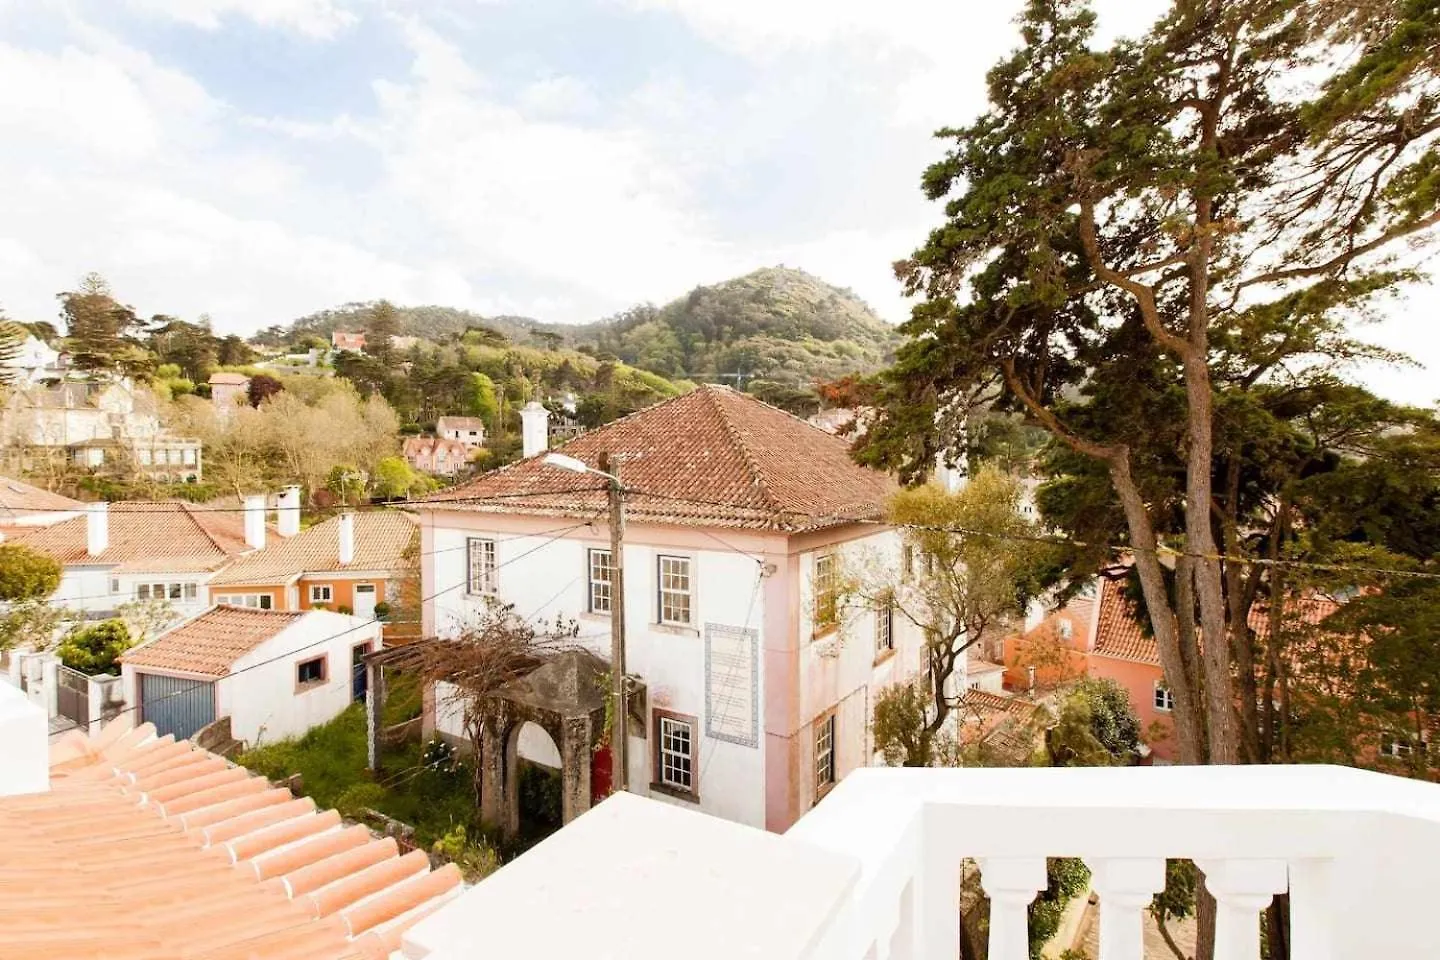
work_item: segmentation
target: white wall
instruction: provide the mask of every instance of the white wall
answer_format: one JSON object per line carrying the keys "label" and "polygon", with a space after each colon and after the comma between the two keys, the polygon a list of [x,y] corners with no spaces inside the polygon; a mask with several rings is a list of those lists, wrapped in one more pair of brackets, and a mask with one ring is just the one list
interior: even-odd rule
{"label": "white wall", "polygon": [[48,717],[43,709],[30,702],[22,691],[5,683],[0,683],[0,740],[5,746],[0,752],[0,796],[46,792],[49,788]]}
{"label": "white wall", "polygon": [[[701,538],[696,533],[630,525],[624,554],[627,603],[627,670],[647,682],[649,706],[695,718],[695,766],[699,776],[700,810],[761,828],[765,825],[764,680],[757,665],[755,695],[757,737],[753,747],[707,735],[705,624],[754,629],[758,650],[763,649],[763,590],[756,585],[759,566],[754,558],[727,550],[695,546]],[[433,596],[432,621],[439,636],[454,635],[477,616],[485,601],[465,595],[466,537],[486,535],[496,540],[499,597],[528,619],[579,621],[579,642],[608,661],[610,650],[610,617],[585,613],[587,547],[609,548],[608,533],[602,522],[563,538],[446,528],[444,515],[437,515],[430,552],[434,576],[423,584],[423,594]],[[657,557],[661,554],[691,556],[694,585],[691,628],[659,626],[656,596]],[[645,794],[652,779],[653,733],[629,740],[631,788]],[[698,804],[657,794],[656,798],[694,808]],[[727,682],[728,676],[716,674],[711,684]],[[530,759],[546,762],[537,747]]]}
{"label": "white wall", "polygon": [[195,616],[209,608],[205,583],[212,574],[203,572],[131,574],[115,572],[112,567],[72,565],[64,567],[60,584],[50,602],[84,613],[95,614],[111,613],[121,605],[136,601],[138,584],[195,583],[195,599],[185,600],[183,587],[180,600],[168,600],[177,613],[177,619]]}
{"label": "white wall", "polygon": [[[217,716],[231,716],[233,737],[252,745],[295,737],[334,718],[352,702],[351,653],[355,646],[369,641],[372,651],[380,649],[381,625],[359,618],[326,611],[310,611],[301,619],[235,662],[232,675],[217,682]],[[297,691],[296,672],[298,663],[323,655],[328,657],[327,682]]]}

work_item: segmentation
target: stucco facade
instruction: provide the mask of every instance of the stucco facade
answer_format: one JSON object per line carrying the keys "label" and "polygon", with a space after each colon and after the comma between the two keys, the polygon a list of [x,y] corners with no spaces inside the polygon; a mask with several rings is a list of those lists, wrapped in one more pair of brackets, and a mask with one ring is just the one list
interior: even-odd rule
{"label": "stucco facade", "polygon": [[[628,740],[631,790],[757,827],[783,831],[819,800],[829,787],[817,778],[817,732],[833,730],[833,780],[870,761],[870,713],[875,693],[889,683],[914,675],[919,661],[920,637],[895,618],[893,651],[876,657],[875,613],[851,604],[835,627],[819,632],[813,627],[815,557],[835,553],[843,565],[899,565],[899,535],[871,525],[852,525],[804,535],[726,530],[719,543],[707,530],[637,523],[627,527],[624,553],[628,671],[642,680],[647,692],[645,735]],[[479,615],[487,599],[469,592],[467,578],[468,540],[493,543],[495,596],[531,620],[578,622],[579,642],[608,661],[610,650],[610,615],[589,612],[589,551],[609,549],[608,530],[602,521],[555,539],[556,518],[436,510],[421,521],[424,634],[454,637]],[[676,791],[659,782],[657,731],[667,717],[686,724],[694,734],[690,755],[694,792]],[[689,624],[661,623],[658,577],[662,557],[688,559],[691,576]],[[538,762],[553,762],[553,747],[521,737],[521,753]],[[441,732],[459,733],[456,713],[440,707]]]}

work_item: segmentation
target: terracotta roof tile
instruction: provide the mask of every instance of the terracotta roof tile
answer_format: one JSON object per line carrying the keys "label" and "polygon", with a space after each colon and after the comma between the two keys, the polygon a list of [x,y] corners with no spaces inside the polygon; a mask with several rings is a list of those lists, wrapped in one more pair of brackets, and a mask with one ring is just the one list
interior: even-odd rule
{"label": "terracotta roof tile", "polygon": [[223,372],[212,373],[208,381],[211,385],[240,385],[247,384],[251,378],[241,373]]}
{"label": "terracotta roof tile", "polygon": [[244,540],[243,515],[177,501],[126,501],[108,505],[109,545],[97,558],[87,554],[87,517],[75,517],[16,538],[68,565],[94,564],[109,565],[122,572],[202,572],[217,569],[249,549]]}
{"label": "terracotta roof tile", "polygon": [[961,699],[962,705],[975,717],[983,721],[987,721],[1002,716],[1011,716],[1026,718],[1032,716],[1039,707],[1036,702],[974,689],[967,689]]}
{"label": "terracotta roof tile", "polygon": [[449,430],[472,431],[483,433],[485,429],[484,420],[479,417],[453,416],[443,416],[437,419],[436,427],[437,431],[442,432]]}
{"label": "terracotta roof tile", "polygon": [[[214,757],[187,742],[156,738],[150,724],[128,732],[114,723],[89,740],[75,732],[52,747],[50,792],[0,799],[0,842],[6,867],[0,874],[0,928],[6,960],[181,960],[254,960],[382,960],[398,947],[403,931],[458,893],[462,880],[453,864],[431,871],[423,855],[400,856],[393,839],[373,839],[360,827],[342,828],[334,811],[317,812],[310,800],[292,800],[289,793],[241,770],[274,815],[266,821],[222,813],[209,829],[218,836],[232,823],[244,832],[220,842],[192,828],[151,799],[136,781],[135,771],[155,768],[155,757],[200,757],[182,768],[209,769]],[[324,873],[327,882],[300,895],[289,890],[289,879],[330,865],[343,856],[349,859]],[[193,810],[189,818],[222,808],[214,805]]]}
{"label": "terracotta roof tile", "polygon": [[267,584],[286,582],[302,574],[339,571],[398,571],[413,565],[407,555],[418,540],[418,529],[414,516],[398,511],[360,511],[354,515],[354,559],[343,567],[339,561],[339,516],[332,517],[287,539],[271,539],[264,550],[247,554],[211,579],[210,585]]}
{"label": "terracotta roof tile", "polygon": [[8,477],[0,477],[0,522],[22,524],[28,520],[33,520],[37,514],[85,510],[86,504]]}
{"label": "terracotta roof tile", "polygon": [[228,674],[235,661],[307,615],[307,611],[263,610],[219,605],[125,653],[121,661],[127,665],[165,669],[219,678]]}
{"label": "terracotta roof tile", "polygon": [[1099,599],[1100,607],[1093,653],[1124,660],[1159,665],[1158,647],[1154,638],[1145,634],[1138,619],[1134,605],[1123,595],[1123,585],[1120,581],[1101,577],[1099,585]]}
{"label": "terracotta roof tile", "polygon": [[[595,467],[602,451],[620,457],[623,482],[639,491],[626,496],[627,513],[633,520],[689,525],[795,530],[835,525],[847,519],[874,519],[882,516],[884,502],[897,488],[887,475],[859,466],[850,457],[848,443],[794,416],[726,387],[707,385],[583,434],[558,449]],[[421,507],[562,516],[589,517],[606,508],[605,486],[595,479],[544,464],[540,456],[523,460],[421,502]],[[496,503],[463,503],[466,498],[498,498]]]}

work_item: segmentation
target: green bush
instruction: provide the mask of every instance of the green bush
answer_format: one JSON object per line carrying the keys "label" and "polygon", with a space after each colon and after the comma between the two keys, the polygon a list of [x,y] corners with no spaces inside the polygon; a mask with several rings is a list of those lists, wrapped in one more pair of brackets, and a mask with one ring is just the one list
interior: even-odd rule
{"label": "green bush", "polygon": [[335,808],[345,817],[353,819],[362,815],[364,811],[377,809],[382,806],[386,793],[383,787],[376,783],[368,782],[360,782],[352,785],[341,792],[335,802]]}
{"label": "green bush", "polygon": [[52,557],[20,543],[0,543],[0,600],[13,602],[48,597],[58,588],[62,573],[61,565]]}
{"label": "green bush", "polygon": [[1077,896],[1084,892],[1090,880],[1090,872],[1082,860],[1073,858],[1049,858],[1047,862],[1047,887],[1029,907],[1029,953],[1032,960],[1039,960],[1043,948],[1057,932],[1066,907]]}
{"label": "green bush", "polygon": [[79,628],[67,635],[58,648],[57,653],[61,661],[65,666],[91,676],[103,674],[119,675],[119,657],[134,644],[124,620],[111,619],[92,626]]}

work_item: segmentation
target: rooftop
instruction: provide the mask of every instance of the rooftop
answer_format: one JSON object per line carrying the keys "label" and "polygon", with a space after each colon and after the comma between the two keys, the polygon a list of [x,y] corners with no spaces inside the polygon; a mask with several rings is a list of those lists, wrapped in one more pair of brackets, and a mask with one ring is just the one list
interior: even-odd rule
{"label": "rooftop", "polygon": [[339,538],[340,516],[334,516],[291,537],[268,542],[267,548],[246,555],[211,579],[211,585],[284,583],[306,574],[341,571],[399,571],[412,565],[409,555],[418,538],[418,530],[414,516],[398,511],[367,510],[354,513],[354,556],[351,563],[343,566],[339,560]]}
{"label": "rooftop", "polygon": [[1099,611],[1093,653],[1114,658],[1156,665],[1160,664],[1157,642],[1154,637],[1146,634],[1138,618],[1136,606],[1124,595],[1123,581],[1101,577],[1099,583]]}
{"label": "rooftop", "polygon": [[250,378],[244,374],[232,372],[216,372],[211,374],[208,381],[211,385],[241,385],[248,384]]}
{"label": "rooftop", "polygon": [[460,892],[460,874],[452,864],[433,871],[423,851],[401,855],[394,839],[376,839],[362,826],[345,826],[335,811],[324,811],[188,742],[155,737],[149,724],[126,731],[118,720],[89,740],[76,731],[51,748],[49,792],[0,797],[0,839],[6,865],[0,880],[0,928],[6,960],[176,960],[203,957],[212,960],[384,960],[396,950],[405,931]]}
{"label": "rooftop", "polygon": [[218,605],[122,655],[122,662],[130,666],[158,668],[218,678],[227,675],[237,660],[313,611],[265,610]]}
{"label": "rooftop", "polygon": [[[689,393],[662,402],[584,434],[562,445],[558,450],[593,467],[605,451],[619,459],[622,481],[636,492],[626,494],[627,515],[634,521],[687,525],[796,531],[882,517],[885,500],[897,489],[888,476],[855,464],[845,441],[787,413],[727,387],[706,384]],[[420,502],[432,508],[589,518],[606,507],[606,488],[595,479],[543,464],[543,457],[531,457]],[[493,503],[474,502],[486,498],[499,498]]]}
{"label": "rooftop", "polygon": [[108,547],[94,558],[87,553],[87,517],[75,517],[21,536],[16,539],[54,557],[64,565],[109,565],[119,572],[202,572],[214,570],[247,551],[241,512],[221,511],[180,501],[125,501],[108,505]]}
{"label": "rooftop", "polygon": [[450,430],[475,431],[483,432],[485,428],[484,421],[481,417],[452,416],[440,416],[437,421],[437,430],[441,431]]}
{"label": "rooftop", "polygon": [[23,524],[39,515],[52,512],[84,511],[86,504],[8,477],[0,477],[0,523],[11,524]]}

